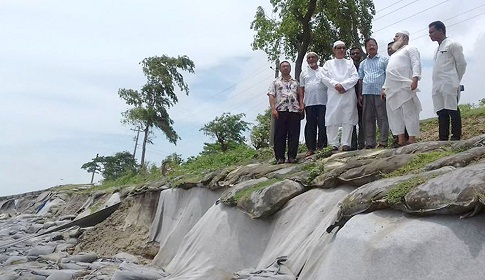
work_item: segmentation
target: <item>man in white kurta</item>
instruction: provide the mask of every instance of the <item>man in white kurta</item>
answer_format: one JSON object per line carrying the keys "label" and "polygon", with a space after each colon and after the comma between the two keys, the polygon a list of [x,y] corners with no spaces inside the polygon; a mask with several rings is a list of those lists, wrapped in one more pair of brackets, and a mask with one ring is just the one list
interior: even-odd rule
{"label": "man in white kurta", "polygon": [[[421,110],[421,105],[419,99],[416,94],[418,83],[421,77],[421,67],[419,51],[414,47],[408,45],[409,39],[409,33],[406,31],[401,31],[395,34],[393,48],[395,51],[390,58],[386,70],[386,79],[383,88],[383,95],[386,99],[386,108],[388,116],[389,126],[393,134],[398,136],[398,144],[402,146],[408,143],[415,143],[417,135],[419,137],[419,114]],[[405,135],[406,129],[410,137],[406,143]]]}
{"label": "man in white kurta", "polygon": [[458,104],[460,91],[460,83],[466,69],[466,62],[463,53],[463,47],[458,43],[453,41],[446,37],[446,26],[440,21],[436,21],[429,24],[429,35],[431,40],[439,43],[434,56],[433,77],[432,75],[433,83],[432,94],[434,109],[438,116],[439,128],[439,140],[448,141],[450,132],[450,119],[451,121],[451,140],[460,140],[461,136],[461,119],[460,112],[458,108]]}
{"label": "man in white kurta", "polygon": [[[334,59],[326,61],[322,68],[322,81],[328,88],[327,92],[328,98],[325,120],[328,142],[335,150],[341,145],[342,151],[349,151],[351,143],[352,129],[358,123],[357,104],[357,99],[354,86],[358,81],[359,77],[356,69],[352,61],[344,58],[346,50],[345,43],[341,41],[338,41],[333,44]],[[341,141],[339,142],[338,131],[339,127],[342,127]]]}

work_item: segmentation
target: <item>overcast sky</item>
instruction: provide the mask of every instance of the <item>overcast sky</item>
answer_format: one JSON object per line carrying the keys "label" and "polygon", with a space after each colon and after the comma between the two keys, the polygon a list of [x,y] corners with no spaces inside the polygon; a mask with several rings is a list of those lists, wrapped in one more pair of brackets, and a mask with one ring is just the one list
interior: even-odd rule
{"label": "overcast sky", "polygon": [[[185,158],[197,155],[202,149],[204,142],[214,142],[199,131],[202,126],[225,112],[246,114],[246,121],[255,123],[256,115],[263,112],[268,105],[266,91],[274,75],[264,53],[250,49],[254,33],[250,28],[257,6],[263,6],[270,13],[269,0],[187,1],[119,1],[1,0],[0,5],[0,85],[1,103],[0,120],[2,124],[0,147],[0,196],[37,190],[63,184],[90,182],[91,175],[80,168],[83,163],[91,161],[97,154],[107,156],[123,151],[133,152],[135,132],[121,124],[121,113],[128,108],[117,94],[119,88],[140,89],[146,81],[139,64],[146,57],[165,55],[171,56],[188,55],[196,65],[195,74],[183,74],[190,88],[189,96],[180,95],[178,104],[169,111],[176,130],[182,138],[175,146],[169,143],[161,133],[157,131],[154,144],[147,147],[147,160],[158,165],[167,156],[175,152]],[[404,29],[411,33],[410,44],[420,49],[423,69],[420,98],[423,105],[422,119],[434,117],[430,94],[433,51],[437,44],[429,40],[427,24],[435,20],[442,20],[448,27],[447,35],[463,45],[468,67],[463,82],[466,88],[461,103],[476,103],[485,96],[483,84],[484,71],[475,55],[479,47],[485,45],[485,0],[377,0],[373,28],[374,34],[384,55],[385,47],[397,31]],[[140,159],[140,146],[136,154]],[[102,179],[98,174],[94,181]]]}

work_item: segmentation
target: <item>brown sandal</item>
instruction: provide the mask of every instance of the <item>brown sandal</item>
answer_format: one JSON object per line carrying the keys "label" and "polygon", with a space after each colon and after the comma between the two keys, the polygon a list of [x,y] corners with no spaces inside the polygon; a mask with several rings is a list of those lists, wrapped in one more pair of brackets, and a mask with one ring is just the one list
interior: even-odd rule
{"label": "brown sandal", "polygon": [[314,153],[314,151],[310,150],[306,152],[305,157],[308,157],[313,155]]}

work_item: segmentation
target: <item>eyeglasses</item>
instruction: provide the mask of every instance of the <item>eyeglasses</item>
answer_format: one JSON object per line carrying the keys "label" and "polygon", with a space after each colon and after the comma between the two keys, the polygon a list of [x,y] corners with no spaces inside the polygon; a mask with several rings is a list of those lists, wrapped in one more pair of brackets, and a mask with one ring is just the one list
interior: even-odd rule
{"label": "eyeglasses", "polygon": [[335,47],[335,49],[341,50],[345,50],[347,48],[345,47],[341,47],[343,46],[339,47]]}
{"label": "eyeglasses", "polygon": [[352,52],[351,55],[360,55],[360,52]]}

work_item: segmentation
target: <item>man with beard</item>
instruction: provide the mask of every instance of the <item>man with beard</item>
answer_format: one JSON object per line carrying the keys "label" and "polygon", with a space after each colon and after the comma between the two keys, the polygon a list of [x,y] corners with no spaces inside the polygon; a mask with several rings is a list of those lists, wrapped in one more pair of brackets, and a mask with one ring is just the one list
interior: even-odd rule
{"label": "man with beard", "polygon": [[307,149],[306,157],[313,155],[316,149],[321,149],[327,146],[327,138],[325,124],[325,117],[327,98],[327,88],[322,81],[322,76],[318,62],[318,55],[314,52],[308,52],[306,58],[307,58],[308,68],[301,73],[300,78],[300,96],[302,96],[305,108],[306,117],[305,134],[305,142]]}
{"label": "man with beard", "polygon": [[[357,98],[354,87],[358,80],[358,73],[352,61],[344,59],[346,52],[345,42],[337,41],[333,45],[333,51],[335,58],[326,62],[322,68],[323,78],[323,82],[328,88],[327,94],[328,94],[327,110],[325,119],[328,142],[336,151],[341,144],[342,151],[349,151],[350,149],[352,130],[353,126],[357,124],[358,120],[356,102],[357,104]],[[339,127],[342,127],[341,139],[339,144]]]}
{"label": "man with beard", "polygon": [[272,116],[275,120],[274,151],[277,165],[285,162],[286,141],[288,146],[288,163],[297,163],[296,159],[299,141],[301,114],[303,107],[303,99],[299,97],[298,90],[299,86],[298,81],[291,77],[290,73],[291,69],[291,64],[287,61],[280,62],[280,70],[281,76],[275,79],[271,84],[268,93]]}
{"label": "man with beard", "polygon": [[392,41],[388,43],[387,48],[387,53],[389,57],[394,53],[393,49],[392,48],[393,43],[394,45],[394,41]]}
{"label": "man with beard", "polygon": [[[388,117],[389,125],[393,134],[398,136],[398,145],[403,146],[409,143],[415,143],[417,135],[419,137],[419,114],[421,110],[421,105],[419,99],[416,94],[418,90],[418,82],[421,77],[421,67],[419,51],[414,47],[408,45],[409,41],[409,32],[405,31],[401,31],[395,34],[393,48],[394,52],[390,57],[386,71],[386,79],[383,88],[382,96],[386,98],[386,108]],[[406,143],[405,134],[406,129],[409,135],[409,139]]]}
{"label": "man with beard", "polygon": [[466,69],[467,64],[464,57],[462,46],[458,43],[453,41],[446,37],[446,28],[443,22],[436,21],[429,24],[429,35],[431,40],[439,43],[435,53],[434,58],[433,74],[432,78],[433,82],[432,94],[434,109],[438,116],[439,130],[439,140],[444,141],[449,141],[450,125],[451,118],[451,140],[460,140],[461,136],[461,117],[458,105],[460,90],[460,83]]}
{"label": "man with beard", "polygon": [[[392,41],[387,44],[387,53],[389,57],[394,53],[394,50],[392,48],[393,43],[394,45],[394,41]],[[393,135],[393,139],[392,148],[396,148],[399,147],[398,141],[398,137],[397,135]],[[406,142],[409,140],[409,136],[406,129],[405,132],[405,140]]]}
{"label": "man with beard", "polygon": [[362,62],[358,71],[359,75],[359,103],[363,103],[363,117],[365,138],[366,148],[374,148],[376,145],[376,122],[379,129],[380,135],[378,142],[378,147],[387,147],[388,143],[389,129],[386,107],[386,101],[381,97],[382,89],[386,76],[386,69],[388,62],[388,58],[378,54],[378,48],[377,41],[373,38],[367,38],[364,43],[367,54],[367,58]]}

